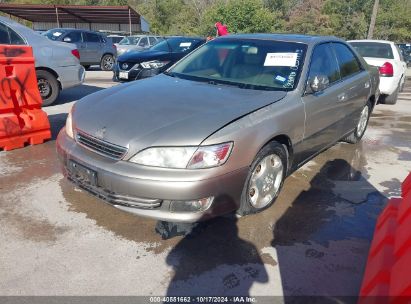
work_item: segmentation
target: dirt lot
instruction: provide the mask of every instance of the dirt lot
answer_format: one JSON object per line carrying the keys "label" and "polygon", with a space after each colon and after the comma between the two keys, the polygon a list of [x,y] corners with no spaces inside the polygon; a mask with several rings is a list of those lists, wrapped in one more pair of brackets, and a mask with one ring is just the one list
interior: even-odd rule
{"label": "dirt lot", "polygon": [[80,97],[116,84],[111,82],[111,72],[88,71],[85,85],[63,92],[58,105],[46,108],[53,128],[53,140],[41,145],[0,153],[0,295],[237,295],[265,295],[269,296],[310,295],[324,295],[335,297],[358,294],[376,218],[389,197],[400,195],[400,183],[411,169],[411,81],[407,86],[396,105],[378,105],[371,118],[369,127],[362,142],[356,145],[339,144],[314,159],[287,179],[277,203],[263,213],[243,218],[220,218],[200,227],[198,233],[191,237],[175,237],[164,241],[154,228],[157,222],[124,213],[104,203],[75,187],[63,178],[57,160],[54,140],[58,131],[63,125],[70,106]]}

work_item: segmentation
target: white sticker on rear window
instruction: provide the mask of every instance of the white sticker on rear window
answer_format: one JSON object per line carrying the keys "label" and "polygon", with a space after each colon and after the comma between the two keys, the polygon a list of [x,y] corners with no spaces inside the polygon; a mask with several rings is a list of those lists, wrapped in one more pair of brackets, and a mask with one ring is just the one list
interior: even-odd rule
{"label": "white sticker on rear window", "polygon": [[297,57],[297,53],[267,53],[264,64],[264,66],[281,66],[292,67],[296,66]]}
{"label": "white sticker on rear window", "polygon": [[181,42],[179,46],[182,47],[190,47],[192,43],[190,42],[182,42],[182,44]]}

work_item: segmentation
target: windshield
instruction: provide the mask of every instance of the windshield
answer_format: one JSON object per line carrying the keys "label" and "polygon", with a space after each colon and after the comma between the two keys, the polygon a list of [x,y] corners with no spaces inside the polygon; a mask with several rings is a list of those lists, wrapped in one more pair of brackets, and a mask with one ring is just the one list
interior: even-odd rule
{"label": "windshield", "polygon": [[54,30],[50,30],[42,34],[51,40],[55,41],[60,39],[59,38],[66,32],[64,30],[58,29],[52,29]]}
{"label": "windshield", "polygon": [[124,37],[119,43],[119,45],[137,45],[140,39],[140,37],[135,37],[129,36],[131,37]]}
{"label": "windshield", "polygon": [[233,85],[241,88],[267,90],[281,90],[286,91],[293,90],[297,85],[307,48],[306,44],[268,40],[244,39],[226,39],[217,39],[209,42],[176,64],[167,74],[173,76],[196,81],[205,81],[214,84]]}
{"label": "windshield", "polygon": [[158,43],[153,46],[152,46],[150,50],[160,51],[164,52],[168,52],[170,51],[169,46],[167,40],[168,39],[164,40]]}
{"label": "windshield", "polygon": [[387,43],[369,42],[350,42],[350,43],[362,57],[383,58],[389,59],[393,59],[394,58],[392,50],[391,45]]}

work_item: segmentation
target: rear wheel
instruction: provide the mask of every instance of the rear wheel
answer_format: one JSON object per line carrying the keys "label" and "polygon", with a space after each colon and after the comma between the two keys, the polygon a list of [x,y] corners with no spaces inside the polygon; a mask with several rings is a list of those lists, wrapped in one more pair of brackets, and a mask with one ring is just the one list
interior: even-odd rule
{"label": "rear wheel", "polygon": [[38,88],[43,101],[42,105],[44,106],[48,106],[54,103],[56,100],[60,92],[60,88],[57,80],[55,76],[49,72],[47,71],[41,70],[37,70],[36,72],[38,84]]}
{"label": "rear wheel", "polygon": [[371,112],[372,105],[371,104],[369,100],[366,105],[364,107],[361,113],[359,121],[354,131],[348,136],[344,139],[345,142],[354,144],[360,141],[364,134],[366,130]]}
{"label": "rear wheel", "polygon": [[100,63],[100,66],[103,71],[111,71],[113,69],[114,63],[114,57],[111,55],[109,54],[107,54],[103,56]]}
{"label": "rear wheel", "polygon": [[399,94],[401,88],[399,83],[398,86],[394,93],[393,93],[390,95],[383,95],[382,98],[381,103],[385,104],[389,104],[392,105],[396,104],[398,98],[398,94]]}
{"label": "rear wheel", "polygon": [[267,208],[273,204],[277,197],[283,184],[287,169],[287,153],[285,150],[284,146],[277,142],[271,142],[261,149],[255,158],[250,168],[242,193],[240,207],[237,211],[237,214],[241,215],[245,215],[259,212]]}

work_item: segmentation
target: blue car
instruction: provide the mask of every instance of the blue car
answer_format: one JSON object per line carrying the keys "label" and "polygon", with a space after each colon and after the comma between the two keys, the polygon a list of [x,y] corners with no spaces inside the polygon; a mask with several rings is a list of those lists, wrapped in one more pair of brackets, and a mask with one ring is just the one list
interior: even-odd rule
{"label": "blue car", "polygon": [[187,37],[177,36],[175,37],[165,37],[164,40],[155,45],[148,50],[144,51],[129,51],[118,57],[113,69],[114,75],[113,80],[120,81],[130,81],[150,77],[161,73],[171,66],[176,62],[206,42],[205,38],[197,37]]}

